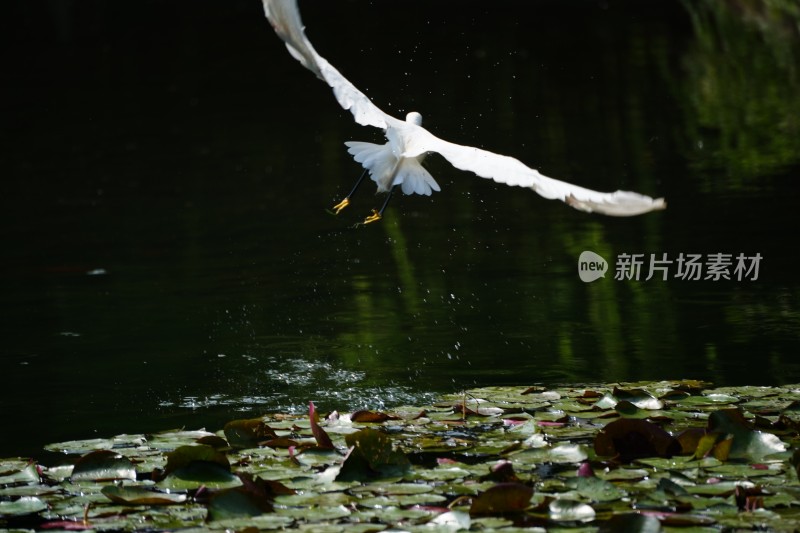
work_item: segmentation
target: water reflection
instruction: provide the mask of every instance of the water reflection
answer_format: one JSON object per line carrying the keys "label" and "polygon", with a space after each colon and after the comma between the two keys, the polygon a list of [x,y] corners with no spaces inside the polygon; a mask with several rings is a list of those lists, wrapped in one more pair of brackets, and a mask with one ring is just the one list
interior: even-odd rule
{"label": "water reflection", "polygon": [[686,76],[678,93],[686,112],[683,126],[686,137],[684,149],[689,162],[706,176],[702,184],[703,192],[742,190],[752,192],[760,189],[765,175],[783,172],[797,164],[800,133],[800,51],[797,18],[797,6],[788,2],[777,2],[768,9],[757,2],[683,2],[691,18],[695,37],[684,59]]}
{"label": "water reflection", "polygon": [[[397,197],[384,221],[367,229],[350,227],[380,201],[364,190],[339,218],[325,214],[360,171],[342,148],[347,139],[379,141],[337,108],[326,88],[294,63],[263,21],[257,3],[230,1],[183,23],[181,3],[145,3],[132,12],[106,4],[99,17],[137,34],[137,40],[98,24],[72,25],[62,45],[44,35],[0,75],[13,96],[2,102],[5,192],[0,204],[11,223],[2,225],[4,294],[0,311],[6,378],[0,393],[7,426],[20,440],[0,442],[0,453],[19,453],[47,441],[185,426],[217,428],[228,419],[274,409],[305,409],[309,399],[329,410],[428,402],[432,393],[478,385],[695,378],[724,383],[783,384],[800,380],[800,367],[793,361],[800,337],[800,297],[791,250],[800,152],[796,33],[766,31],[770,20],[746,15],[732,3],[614,2],[567,7],[542,1],[535,32],[510,3],[503,12],[475,2],[425,4],[426,23],[382,5],[370,5],[374,18],[417,30],[387,42],[381,24],[352,26],[348,12],[329,3],[305,7],[304,16],[314,42],[352,80],[394,114],[417,108],[429,118],[431,130],[449,139],[517,157],[548,174],[601,190],[630,189],[667,197],[670,207],[662,213],[626,220],[588,216],[522,191],[471,177],[432,157],[427,164],[444,191],[430,198]],[[577,258],[586,249],[610,259],[622,253],[760,253],[765,258],[758,282],[616,281],[610,278],[585,285],[577,278]],[[27,44],[27,33],[11,31],[2,37]],[[26,2],[19,15],[37,8]]]}

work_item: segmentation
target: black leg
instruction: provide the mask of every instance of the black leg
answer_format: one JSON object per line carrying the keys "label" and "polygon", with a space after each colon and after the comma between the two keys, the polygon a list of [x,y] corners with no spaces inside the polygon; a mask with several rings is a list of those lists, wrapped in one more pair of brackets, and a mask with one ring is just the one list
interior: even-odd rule
{"label": "black leg", "polygon": [[368,170],[365,168],[361,175],[356,182],[349,194],[340,202],[333,207],[335,214],[337,214],[343,209],[349,205],[350,199],[355,193],[363,181],[367,174]]}
{"label": "black leg", "polygon": [[385,210],[389,203],[392,197],[394,190],[393,186],[389,191],[385,200],[383,204],[379,210],[373,209],[372,214],[365,218],[364,223],[365,224],[377,221],[381,219]]}

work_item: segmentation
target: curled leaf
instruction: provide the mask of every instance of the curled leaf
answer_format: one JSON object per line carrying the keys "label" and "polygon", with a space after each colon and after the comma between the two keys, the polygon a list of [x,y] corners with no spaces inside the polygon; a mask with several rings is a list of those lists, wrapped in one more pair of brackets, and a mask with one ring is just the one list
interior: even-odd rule
{"label": "curled leaf", "polygon": [[309,416],[312,433],[319,447],[327,449],[333,449],[334,445],[327,433],[318,423],[318,416],[313,402],[309,402]]}

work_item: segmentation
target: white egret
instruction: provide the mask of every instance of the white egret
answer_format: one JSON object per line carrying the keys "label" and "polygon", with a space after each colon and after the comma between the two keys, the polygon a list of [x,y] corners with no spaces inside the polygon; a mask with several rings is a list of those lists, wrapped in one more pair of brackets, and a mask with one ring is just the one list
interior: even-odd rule
{"label": "white egret", "polygon": [[365,220],[366,224],[380,219],[395,186],[400,186],[405,194],[429,195],[440,188],[436,181],[421,164],[427,153],[438,152],[455,167],[504,184],[530,188],[546,199],[558,199],[579,210],[617,216],[631,216],[666,208],[664,198],[655,199],[635,192],[621,191],[602,193],[544,176],[515,159],[476,148],[456,144],[439,139],[421,126],[422,116],[416,112],[409,113],[404,122],[383,112],[326,60],[317,53],[305,35],[296,0],[262,0],[266,17],[293,57],[331,87],[339,104],[352,113],[357,123],[383,129],[388,142],[382,145],[364,142],[347,142],[348,151],[365,169],[352,191],[334,209],[337,213],[349,204],[350,199],[368,171],[379,192],[387,192],[388,196],[380,210],[374,210]]}

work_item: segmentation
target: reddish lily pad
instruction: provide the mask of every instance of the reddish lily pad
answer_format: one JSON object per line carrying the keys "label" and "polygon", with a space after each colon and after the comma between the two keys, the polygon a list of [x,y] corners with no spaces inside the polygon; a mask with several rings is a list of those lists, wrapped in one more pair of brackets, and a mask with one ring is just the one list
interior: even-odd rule
{"label": "reddish lily pad", "polygon": [[681,453],[681,445],[674,437],[657,425],[645,420],[635,419],[620,419],[607,424],[597,435],[594,442],[595,452],[601,456],[617,457],[623,462],[629,462],[637,458],[652,457],[669,457]]}
{"label": "reddish lily pad", "polygon": [[309,402],[309,417],[312,433],[319,447],[327,449],[333,449],[334,445],[328,434],[318,423],[318,416],[313,402]]}
{"label": "reddish lily pad", "polygon": [[377,412],[364,410],[355,411],[351,416],[351,421],[359,423],[381,423],[390,420],[399,420],[400,417],[381,412]]}
{"label": "reddish lily pad", "polygon": [[470,516],[498,515],[522,512],[530,506],[530,501],[534,491],[532,487],[519,483],[500,483],[489,488],[474,499],[470,508]]}

